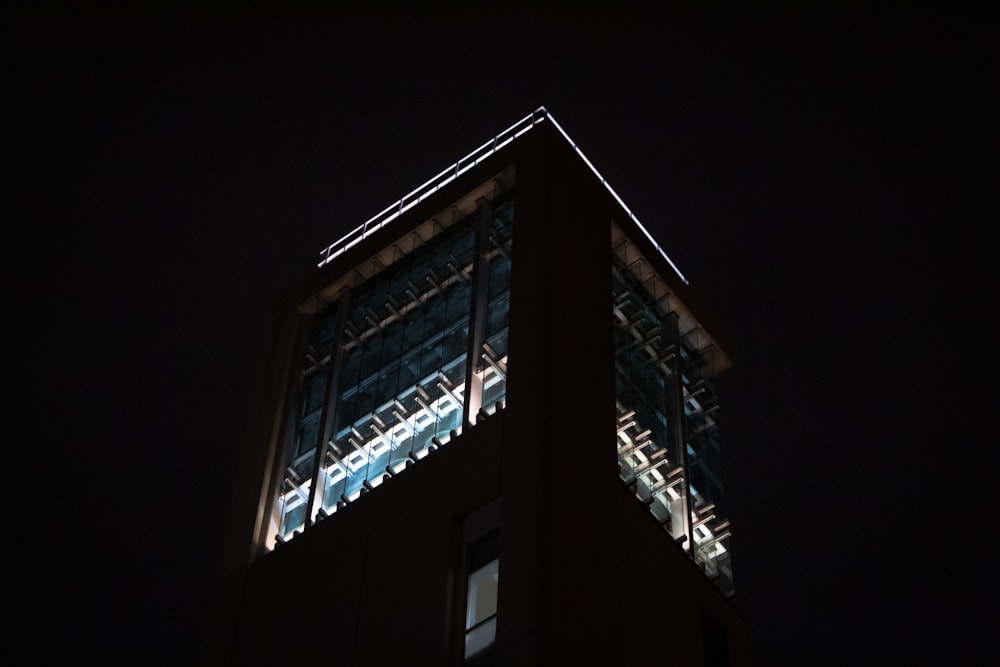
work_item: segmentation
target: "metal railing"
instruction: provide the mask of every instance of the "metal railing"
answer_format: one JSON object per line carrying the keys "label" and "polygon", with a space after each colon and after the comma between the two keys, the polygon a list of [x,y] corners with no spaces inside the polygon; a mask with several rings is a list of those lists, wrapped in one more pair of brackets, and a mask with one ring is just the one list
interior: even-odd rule
{"label": "metal railing", "polygon": [[322,259],[317,266],[321,267],[394,220],[420,202],[483,161],[547,118],[547,114],[543,106],[520,120],[400,199],[375,215],[367,221],[349,232],[343,237],[326,248],[320,253]]}
{"label": "metal railing", "polygon": [[575,143],[543,106],[518,121],[429,180],[322,250],[319,267],[323,266],[403,214],[417,204],[489,157],[540,123],[549,120],[585,163],[667,262],[681,280],[687,285],[687,280],[669,256]]}

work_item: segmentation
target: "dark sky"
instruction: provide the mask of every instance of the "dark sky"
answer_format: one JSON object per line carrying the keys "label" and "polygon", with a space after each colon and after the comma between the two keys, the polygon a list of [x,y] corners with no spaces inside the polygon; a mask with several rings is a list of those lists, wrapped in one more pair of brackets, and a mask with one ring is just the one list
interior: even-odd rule
{"label": "dark sky", "polygon": [[265,12],[24,14],[7,24],[6,46],[7,282],[17,299],[5,317],[16,333],[11,360],[20,432],[7,484],[19,498],[7,544],[40,568],[11,576],[29,628],[50,637],[31,650],[73,656],[73,664],[183,665],[191,663],[272,298],[314,267],[322,248],[541,104],[547,107],[675,260],[724,329],[735,364],[719,381],[739,610],[749,623],[755,665],[988,664],[998,652],[982,605],[995,605],[994,488],[996,480],[995,248],[997,161],[995,50],[986,19],[963,10],[850,3],[853,10],[653,10],[643,4],[589,13],[481,3],[474,9],[371,13]]}

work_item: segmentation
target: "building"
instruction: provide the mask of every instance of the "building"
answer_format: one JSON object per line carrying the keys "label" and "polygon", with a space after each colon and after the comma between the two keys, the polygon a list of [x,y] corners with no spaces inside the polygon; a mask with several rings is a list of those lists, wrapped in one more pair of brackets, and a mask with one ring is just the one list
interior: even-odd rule
{"label": "building", "polygon": [[746,665],[746,629],[731,603],[733,576],[719,459],[717,399],[711,381],[731,363],[671,260],[543,107],[526,117],[323,251],[317,268],[281,297],[275,311],[270,350],[246,435],[203,658],[210,665],[340,664],[349,665]]}

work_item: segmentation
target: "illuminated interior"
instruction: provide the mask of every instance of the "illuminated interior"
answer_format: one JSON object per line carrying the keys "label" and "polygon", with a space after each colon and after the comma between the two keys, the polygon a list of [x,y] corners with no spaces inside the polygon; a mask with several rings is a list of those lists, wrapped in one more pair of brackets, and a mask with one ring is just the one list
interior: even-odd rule
{"label": "illuminated interior", "polygon": [[474,570],[468,575],[465,628],[465,657],[470,658],[480,653],[491,646],[495,640],[499,581],[499,558],[494,558],[488,562],[480,565],[474,564]]}
{"label": "illuminated interior", "polygon": [[618,226],[613,224],[612,256],[618,463],[621,479],[664,527],[727,596],[733,593],[732,566],[728,546],[730,531],[724,512],[724,494],[720,476],[720,454],[718,438],[718,402],[710,380],[729,363],[708,335]]}
{"label": "illuminated interior", "polygon": [[[354,282],[344,286],[335,302],[316,311],[310,340],[304,347],[296,395],[297,425],[288,445],[283,475],[272,507],[267,547],[288,541],[311,524],[341,510],[454,439],[467,426],[505,407],[506,389],[513,197],[494,181],[491,202],[460,216],[460,207],[452,207],[448,220],[436,219],[411,233],[407,251],[401,243],[392,244],[390,258],[373,258],[368,272],[354,271]],[[470,364],[469,349],[476,351]]]}
{"label": "illuminated interior", "polygon": [[[313,329],[301,353],[300,374],[293,392],[294,432],[285,436],[284,461],[271,504],[265,547],[284,543],[315,522],[336,513],[452,441],[463,429],[503,408],[506,402],[512,225],[514,212],[513,167],[467,194],[444,213],[426,221],[323,290],[313,313]],[[718,437],[719,404],[710,380],[730,364],[726,356],[631,239],[612,222],[612,256],[618,470],[623,483],[727,596],[734,591]],[[540,108],[322,251],[321,268],[541,122],[551,122],[620,205],[676,277],[687,282],[673,262],[546,110]]]}

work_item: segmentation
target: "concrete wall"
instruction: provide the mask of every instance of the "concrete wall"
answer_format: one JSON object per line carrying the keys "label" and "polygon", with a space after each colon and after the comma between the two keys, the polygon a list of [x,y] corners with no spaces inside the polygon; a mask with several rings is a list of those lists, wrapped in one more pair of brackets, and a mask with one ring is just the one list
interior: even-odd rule
{"label": "concrete wall", "polygon": [[462,436],[358,500],[255,563],[249,570],[232,656],[233,665],[320,664],[371,665],[444,665],[450,662],[464,638],[453,632],[460,627],[462,609],[456,609],[456,569],[461,561],[463,519],[500,496],[500,459],[504,417],[502,412],[466,436]]}

